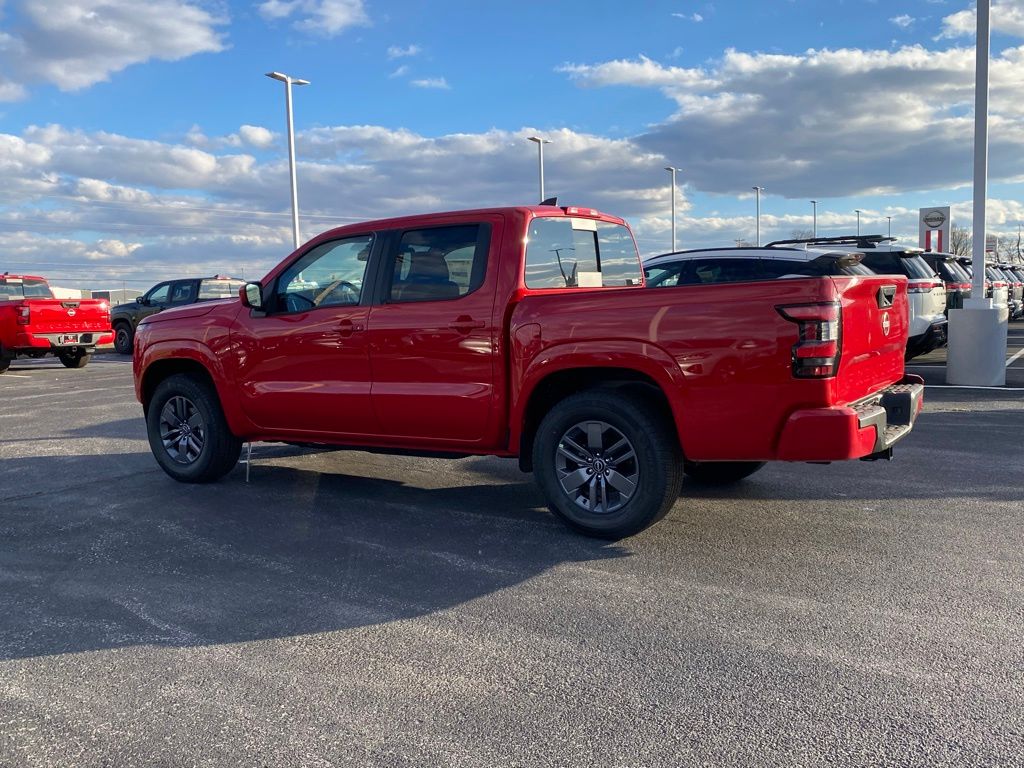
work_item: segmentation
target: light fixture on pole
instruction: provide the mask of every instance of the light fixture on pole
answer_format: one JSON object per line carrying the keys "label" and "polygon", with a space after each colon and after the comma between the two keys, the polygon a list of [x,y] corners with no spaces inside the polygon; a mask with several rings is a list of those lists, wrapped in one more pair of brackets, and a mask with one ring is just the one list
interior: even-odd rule
{"label": "light fixture on pole", "polygon": [[675,252],[677,249],[676,203],[677,194],[676,189],[676,174],[680,169],[669,166],[664,169],[671,173],[671,184],[670,188],[671,202],[671,251]]}
{"label": "light fixture on pole", "polygon": [[751,187],[755,191],[756,197],[756,244],[759,248],[761,244],[760,231],[760,197],[761,193],[766,188],[758,186]]}
{"label": "light fixture on pole", "polygon": [[857,236],[860,237],[861,215],[862,211],[859,209],[854,209],[857,216]]}
{"label": "light fixture on pole", "polygon": [[540,192],[540,201],[542,202],[546,199],[545,192],[544,166],[543,153],[543,145],[552,143],[551,141],[537,136],[532,136],[527,139],[536,143],[538,147],[539,188]]}
{"label": "light fixture on pole", "polygon": [[891,226],[892,216],[886,216],[886,217],[888,224],[888,237],[891,237]]}
{"label": "light fixture on pole", "polygon": [[309,85],[310,81],[293,77],[279,72],[274,71],[266,74],[267,77],[280,81],[285,84],[287,128],[291,191],[293,236],[294,248],[298,248],[300,243],[297,192],[297,184],[294,137],[292,96],[292,85]]}
{"label": "light fixture on pole", "polygon": [[813,221],[812,226],[812,235],[815,239],[817,237],[816,226],[816,208],[818,200],[811,200]]}

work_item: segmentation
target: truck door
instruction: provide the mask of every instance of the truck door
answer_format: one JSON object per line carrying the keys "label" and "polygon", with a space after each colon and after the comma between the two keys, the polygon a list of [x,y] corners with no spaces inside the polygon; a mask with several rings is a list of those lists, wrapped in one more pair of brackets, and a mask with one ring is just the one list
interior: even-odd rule
{"label": "truck door", "polygon": [[284,269],[272,285],[264,287],[266,313],[241,311],[232,332],[243,408],[256,425],[276,431],[335,436],[375,434],[379,431],[370,400],[370,375],[367,345],[368,292],[364,292],[364,282],[374,237],[368,234],[324,242],[305,252]]}
{"label": "truck door", "polygon": [[384,435],[393,437],[473,444],[486,440],[494,416],[494,383],[499,322],[493,318],[497,253],[502,229],[500,216],[488,221],[476,220],[394,232],[382,260],[380,302],[371,309],[369,332],[373,406]]}

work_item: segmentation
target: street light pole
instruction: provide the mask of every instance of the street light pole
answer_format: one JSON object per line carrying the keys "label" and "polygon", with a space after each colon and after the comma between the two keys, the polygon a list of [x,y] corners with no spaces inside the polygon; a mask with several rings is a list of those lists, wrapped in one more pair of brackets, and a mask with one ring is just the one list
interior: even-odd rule
{"label": "street light pole", "polygon": [[857,216],[857,236],[860,237],[860,228],[861,224],[860,220],[862,211],[859,209],[854,209]]}
{"label": "street light pole", "polygon": [[765,188],[758,186],[752,187],[756,194],[756,244],[759,248],[761,244],[760,231],[760,194]]}
{"label": "street light pole", "polygon": [[669,166],[664,169],[671,173],[671,184],[670,188],[671,198],[671,251],[675,252],[677,249],[676,203],[676,175],[678,168]]}
{"label": "street light pole", "polygon": [[546,200],[545,191],[544,166],[543,153],[543,145],[552,143],[551,141],[537,136],[532,136],[527,139],[536,143],[538,147],[539,188],[540,192],[540,202]]}
{"label": "street light pole", "polygon": [[299,248],[300,242],[297,193],[297,182],[295,152],[292,97],[292,85],[307,85],[311,83],[307,80],[299,79],[276,71],[267,73],[267,77],[285,83],[287,127],[291,191],[292,211],[293,243],[295,249]]}
{"label": "street light pole", "polygon": [[811,200],[813,215],[812,233],[814,238],[818,237],[817,236],[816,227],[816,206],[818,201],[814,200]]}
{"label": "street light pole", "polygon": [[886,216],[888,224],[888,237],[891,237],[891,224],[892,216]]}

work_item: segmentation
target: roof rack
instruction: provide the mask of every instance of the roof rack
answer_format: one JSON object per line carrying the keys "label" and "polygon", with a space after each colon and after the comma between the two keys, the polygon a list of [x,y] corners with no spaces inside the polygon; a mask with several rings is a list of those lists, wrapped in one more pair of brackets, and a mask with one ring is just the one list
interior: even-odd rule
{"label": "roof rack", "polygon": [[826,237],[820,237],[793,239],[779,240],[768,243],[766,247],[772,247],[786,245],[809,244],[854,245],[861,248],[871,248],[883,242],[894,242],[897,238],[884,236],[880,235],[857,235]]}

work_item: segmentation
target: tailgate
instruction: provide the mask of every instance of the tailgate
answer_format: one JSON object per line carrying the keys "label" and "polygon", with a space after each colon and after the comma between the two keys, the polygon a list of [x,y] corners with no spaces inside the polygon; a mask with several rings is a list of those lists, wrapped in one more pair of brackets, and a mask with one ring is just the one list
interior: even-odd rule
{"label": "tailgate", "polygon": [[111,328],[108,304],[104,301],[96,299],[34,299],[23,302],[31,308],[28,332],[34,335],[62,333],[73,333],[93,331],[105,331]]}
{"label": "tailgate", "polygon": [[832,277],[842,308],[841,355],[835,394],[837,404],[848,403],[861,399],[901,379],[904,374],[904,358],[909,329],[909,312],[906,277],[900,276],[857,276],[853,277]]}

